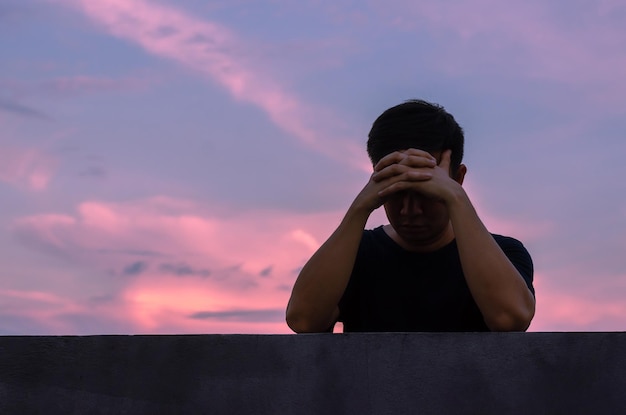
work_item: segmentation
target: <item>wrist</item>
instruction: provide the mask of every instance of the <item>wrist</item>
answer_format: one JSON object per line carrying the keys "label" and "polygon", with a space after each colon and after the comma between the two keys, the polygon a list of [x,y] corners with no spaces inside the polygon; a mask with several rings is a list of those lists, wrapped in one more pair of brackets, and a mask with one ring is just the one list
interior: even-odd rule
{"label": "wrist", "polygon": [[377,208],[372,208],[364,204],[360,203],[358,199],[351,204],[346,213],[346,219],[362,222],[365,224],[369,218],[370,214]]}
{"label": "wrist", "polygon": [[446,195],[444,202],[449,209],[454,209],[457,207],[469,204],[471,204],[468,196],[463,187],[459,184],[455,185]]}

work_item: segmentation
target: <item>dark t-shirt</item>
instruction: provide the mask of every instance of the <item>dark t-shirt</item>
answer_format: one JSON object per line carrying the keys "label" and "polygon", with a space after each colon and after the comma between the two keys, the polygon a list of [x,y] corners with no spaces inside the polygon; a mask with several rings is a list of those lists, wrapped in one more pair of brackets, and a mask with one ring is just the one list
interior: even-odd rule
{"label": "dark t-shirt", "polygon": [[[456,241],[434,252],[420,253],[405,250],[389,237],[382,227],[364,231],[351,277],[339,305],[340,313],[339,320],[343,322],[345,332],[356,331],[489,331],[467,285],[461,267]],[[512,238],[493,234],[494,239],[525,280],[534,296],[533,279],[533,265],[530,255],[521,242]]]}

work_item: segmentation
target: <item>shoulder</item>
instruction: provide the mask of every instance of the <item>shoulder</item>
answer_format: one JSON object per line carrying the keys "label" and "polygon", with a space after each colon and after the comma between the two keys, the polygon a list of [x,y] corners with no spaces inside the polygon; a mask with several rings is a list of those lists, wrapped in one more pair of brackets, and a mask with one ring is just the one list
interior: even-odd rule
{"label": "shoulder", "polygon": [[502,247],[519,247],[524,248],[524,246],[521,241],[512,237],[491,233],[493,234],[491,234],[495,241]]}
{"label": "shoulder", "polygon": [[378,255],[384,253],[388,253],[394,250],[394,244],[383,228],[383,225],[378,227],[364,230],[362,236],[359,247],[359,254],[364,255]]}
{"label": "shoulder", "polygon": [[496,242],[504,252],[505,254],[509,255],[509,253],[514,254],[524,255],[530,258],[530,254],[522,242],[517,239],[513,238],[509,236],[500,235],[492,233],[491,235]]}
{"label": "shoulder", "polygon": [[363,231],[361,243],[374,243],[378,242],[383,241],[389,238],[384,230],[382,225],[372,229],[367,229]]}
{"label": "shoulder", "polygon": [[530,261],[530,255],[528,251],[521,241],[512,237],[496,234],[492,234],[492,236],[496,242],[508,257],[514,256],[520,258],[527,258],[528,261]]}
{"label": "shoulder", "polygon": [[495,234],[491,234],[504,253],[526,281],[534,295],[534,289],[532,285],[534,270],[532,259],[528,251],[521,241],[511,237]]}

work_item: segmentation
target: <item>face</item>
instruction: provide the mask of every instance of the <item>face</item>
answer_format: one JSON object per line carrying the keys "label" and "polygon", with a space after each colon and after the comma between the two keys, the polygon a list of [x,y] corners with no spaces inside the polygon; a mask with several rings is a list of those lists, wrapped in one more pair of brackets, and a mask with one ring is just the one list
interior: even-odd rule
{"label": "face", "polygon": [[449,217],[447,208],[442,201],[428,198],[415,192],[399,192],[388,199],[384,205],[385,210],[389,221],[395,231],[407,245],[418,247],[425,247],[435,243],[446,235],[450,228]]}
{"label": "face", "polygon": [[[395,232],[400,238],[406,248],[419,250],[423,249],[428,250],[435,246],[450,242],[454,236],[450,222],[448,211],[445,203],[438,199],[434,199],[412,191],[403,191],[391,196],[387,200],[384,206],[388,219]],[[458,172],[457,182],[462,183],[465,172],[465,166],[461,165]],[[439,164],[441,158],[441,151],[431,152]]]}

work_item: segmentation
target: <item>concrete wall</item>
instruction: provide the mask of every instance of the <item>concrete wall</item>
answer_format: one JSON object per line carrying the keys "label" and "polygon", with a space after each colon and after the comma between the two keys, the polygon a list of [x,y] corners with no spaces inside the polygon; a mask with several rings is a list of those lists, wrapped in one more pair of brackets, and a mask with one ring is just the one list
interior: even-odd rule
{"label": "concrete wall", "polygon": [[29,337],[0,337],[0,414],[360,414],[626,414],[626,333],[494,333],[420,334],[380,334],[143,336]]}

